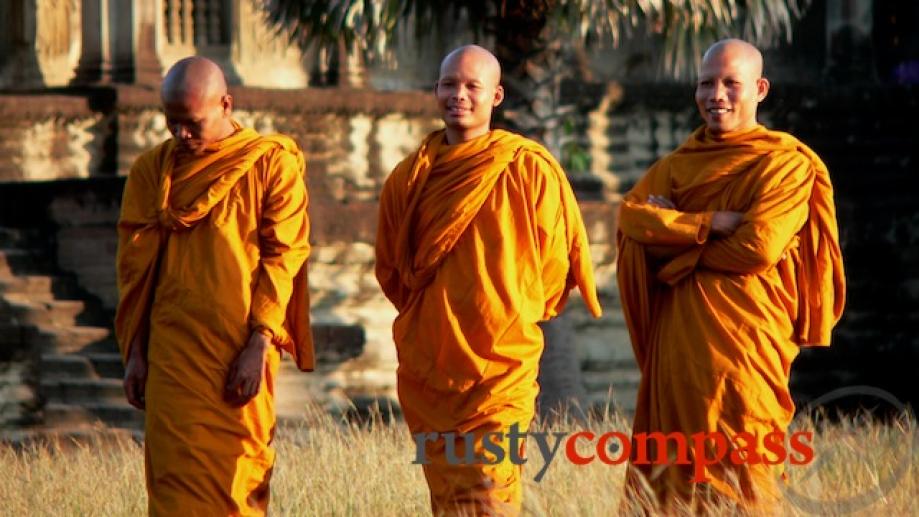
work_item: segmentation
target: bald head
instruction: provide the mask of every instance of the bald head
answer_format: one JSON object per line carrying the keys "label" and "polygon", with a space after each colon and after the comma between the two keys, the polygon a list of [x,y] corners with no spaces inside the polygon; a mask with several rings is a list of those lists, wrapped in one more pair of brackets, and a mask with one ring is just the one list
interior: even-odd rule
{"label": "bald head", "polygon": [[501,71],[499,62],[491,52],[477,45],[468,45],[456,49],[447,55],[441,63],[439,78],[435,86],[435,92],[445,125],[447,142],[453,144],[470,140],[489,132],[492,112],[504,99],[504,92],[500,83]]}
{"label": "bald head", "polygon": [[189,57],[179,61],[168,71],[162,84],[161,95],[167,126],[173,135],[180,150],[196,155],[205,153],[211,144],[223,139],[235,132],[235,128],[231,120],[232,98],[228,93],[226,79],[220,67],[212,61],[201,57]]}
{"label": "bald head", "polygon": [[757,78],[762,76],[763,68],[763,58],[761,53],[756,47],[749,43],[739,39],[731,38],[718,41],[709,48],[705,53],[703,57],[703,66],[706,61],[722,60],[726,58],[731,59],[736,59],[744,63]]}
{"label": "bald head", "polygon": [[759,50],[747,42],[737,39],[726,39],[716,43],[708,49],[704,55],[701,63],[695,97],[700,114],[705,121],[709,131],[716,135],[723,135],[752,128],[757,125],[756,117],[759,103],[763,101],[767,95],[770,86],[768,80],[762,77],[763,59]]}
{"label": "bald head", "polygon": [[477,71],[481,76],[480,78],[496,86],[500,83],[501,75],[501,69],[500,64],[496,57],[488,50],[477,45],[464,45],[452,51],[443,59],[440,69],[440,76],[442,77],[455,69],[460,64],[465,62],[476,64]]}
{"label": "bald head", "polygon": [[161,95],[164,102],[182,100],[187,98],[206,99],[227,95],[227,85],[225,77],[219,66],[209,59],[197,56],[193,56],[180,60],[168,70],[162,84]]}

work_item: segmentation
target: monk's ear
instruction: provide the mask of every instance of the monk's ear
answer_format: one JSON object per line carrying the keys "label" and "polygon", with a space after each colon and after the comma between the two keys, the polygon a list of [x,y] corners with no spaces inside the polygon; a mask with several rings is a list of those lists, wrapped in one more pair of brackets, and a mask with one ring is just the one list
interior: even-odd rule
{"label": "monk's ear", "polygon": [[500,84],[496,87],[494,100],[493,107],[497,107],[504,101],[505,95],[503,87]]}
{"label": "monk's ear", "polygon": [[229,116],[231,114],[233,106],[233,97],[229,94],[225,94],[221,99],[222,108],[225,116]]}
{"label": "monk's ear", "polygon": [[762,77],[756,80],[757,94],[757,102],[761,102],[765,99],[768,94],[770,86],[769,80],[764,77]]}

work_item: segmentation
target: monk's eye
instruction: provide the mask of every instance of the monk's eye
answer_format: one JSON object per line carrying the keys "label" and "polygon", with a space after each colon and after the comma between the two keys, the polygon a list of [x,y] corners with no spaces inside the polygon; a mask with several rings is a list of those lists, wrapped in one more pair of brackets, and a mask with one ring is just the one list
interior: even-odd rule
{"label": "monk's eye", "polygon": [[712,81],[708,80],[704,80],[699,83],[699,85],[703,87],[707,87],[712,85]]}

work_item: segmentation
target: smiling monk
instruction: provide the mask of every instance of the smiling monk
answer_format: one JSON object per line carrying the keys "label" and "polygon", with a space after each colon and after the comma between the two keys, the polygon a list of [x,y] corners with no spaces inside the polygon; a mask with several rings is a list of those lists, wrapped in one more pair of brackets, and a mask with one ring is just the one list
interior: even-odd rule
{"label": "smiling monk", "polygon": [[306,270],[309,229],[303,155],[291,138],[278,135],[264,137],[232,120],[232,103],[222,71],[210,60],[194,57],[179,61],[166,75],[161,92],[166,121],[173,138],[140,156],[128,175],[119,222],[118,279],[120,298],[116,318],[117,337],[126,362],[125,391],[130,404],[146,410],[145,429],[146,476],[150,515],[263,515],[267,509],[274,451],[271,445],[275,425],[274,386],[281,348],[290,352],[301,370],[313,369]]}
{"label": "smiling monk", "polygon": [[[482,47],[464,46],[450,53],[444,60],[434,89],[446,128],[428,135],[416,151],[395,168],[382,190],[376,249],[376,275],[385,293],[399,311],[392,330],[399,358],[398,391],[405,418],[412,433],[440,434],[426,442],[425,472],[434,513],[515,514],[521,508],[521,469],[513,460],[523,451],[512,449],[508,434],[512,426],[525,433],[533,417],[538,389],[536,377],[544,339],[537,323],[559,314],[572,287],[577,286],[594,316],[600,315],[585,229],[571,188],[558,162],[539,144],[509,132],[490,129],[491,112],[503,99],[498,60]],[[452,451],[462,458],[465,440],[446,444],[442,432],[474,437],[475,453],[487,460],[467,465],[454,464]],[[485,433],[501,433],[489,439],[501,446],[483,451],[482,438]]]}
{"label": "smiling monk", "polygon": [[[791,135],[766,129],[756,121],[757,105],[766,97],[770,84],[762,75],[762,56],[753,45],[734,39],[717,42],[703,57],[695,98],[704,123],[677,150],[658,161],[624,199],[620,210],[619,285],[634,350],[642,373],[633,432],[681,433],[688,439],[694,433],[721,433],[728,441],[724,461],[703,464],[718,454],[714,441],[704,457],[692,456],[690,465],[657,466],[634,463],[628,474],[630,494],[647,481],[665,510],[680,500],[699,508],[714,501],[733,501],[746,506],[767,506],[776,499],[783,459],[764,445],[764,437],[772,431],[785,432],[795,411],[788,385],[791,364],[801,345],[830,345],[831,331],[843,312],[845,286],[831,184],[826,167],[815,153]],[[694,472],[701,472],[707,483],[693,483]],[[754,441],[737,438],[741,432],[752,434]],[[678,451],[667,449],[668,456],[676,459]]]}

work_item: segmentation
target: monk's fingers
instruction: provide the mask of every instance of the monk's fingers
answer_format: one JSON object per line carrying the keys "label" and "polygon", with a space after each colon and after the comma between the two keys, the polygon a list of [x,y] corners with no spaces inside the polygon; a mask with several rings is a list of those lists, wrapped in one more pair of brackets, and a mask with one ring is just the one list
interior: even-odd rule
{"label": "monk's fingers", "polygon": [[663,196],[654,196],[657,206],[663,208],[674,209],[675,205],[672,201],[667,198]]}
{"label": "monk's fingers", "polygon": [[241,385],[242,381],[236,361],[234,361],[229,367],[226,379],[225,390],[228,393],[237,391]]}
{"label": "monk's fingers", "polygon": [[126,397],[130,405],[141,410],[145,409],[144,391],[145,385],[145,380],[132,375],[127,377],[124,382],[124,386]]}
{"label": "monk's fingers", "polygon": [[127,401],[133,406],[135,406],[134,384],[132,379],[129,377],[124,378],[123,386],[124,390]]}
{"label": "monk's fingers", "polygon": [[660,208],[673,208],[673,204],[667,199],[661,196],[649,195],[648,204]]}
{"label": "monk's fingers", "polygon": [[135,405],[138,409],[145,410],[145,404],[146,400],[145,396],[146,378],[146,373],[135,378],[135,393],[137,404]]}

